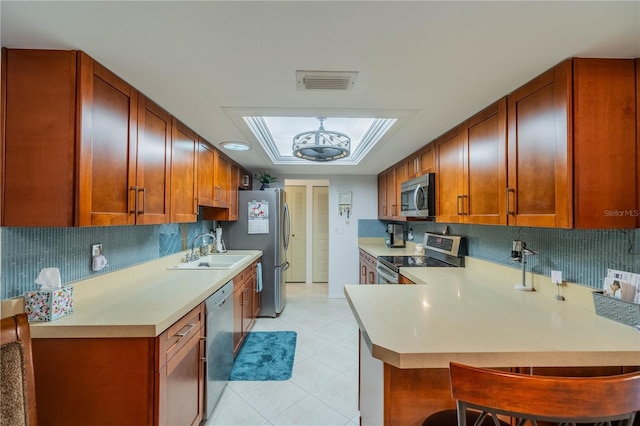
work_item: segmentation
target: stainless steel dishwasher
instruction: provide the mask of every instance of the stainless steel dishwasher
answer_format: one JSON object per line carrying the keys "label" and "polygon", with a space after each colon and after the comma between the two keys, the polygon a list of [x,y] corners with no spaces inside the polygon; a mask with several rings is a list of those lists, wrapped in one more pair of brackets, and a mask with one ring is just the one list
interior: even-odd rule
{"label": "stainless steel dishwasher", "polygon": [[204,414],[205,418],[209,418],[228,380],[233,364],[233,302],[230,298],[233,293],[233,281],[230,281],[205,300],[206,312],[206,368],[205,391],[205,409]]}

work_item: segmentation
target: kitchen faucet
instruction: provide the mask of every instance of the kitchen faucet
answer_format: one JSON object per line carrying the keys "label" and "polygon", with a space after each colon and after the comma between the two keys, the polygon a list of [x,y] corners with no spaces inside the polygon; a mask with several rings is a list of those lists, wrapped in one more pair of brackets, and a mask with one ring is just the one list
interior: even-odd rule
{"label": "kitchen faucet", "polygon": [[187,262],[194,261],[199,259],[199,254],[194,252],[194,250],[195,242],[200,238],[206,236],[208,236],[212,238],[212,242],[215,242],[216,240],[215,234],[212,232],[206,232],[199,234],[194,237],[191,243],[191,253],[187,253],[186,256],[186,260]]}

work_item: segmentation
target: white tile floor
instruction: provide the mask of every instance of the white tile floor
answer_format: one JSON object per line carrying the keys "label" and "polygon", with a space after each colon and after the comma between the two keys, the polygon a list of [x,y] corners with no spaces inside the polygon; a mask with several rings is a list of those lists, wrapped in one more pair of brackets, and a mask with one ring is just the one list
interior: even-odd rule
{"label": "white tile floor", "polygon": [[292,378],[286,381],[269,381],[259,382],[236,381],[228,383],[206,426],[222,425],[226,426],[237,425],[318,425],[327,426],[350,425],[359,425],[359,414],[357,408],[357,386],[358,329],[346,299],[327,299],[327,284],[299,284],[287,283],[287,304],[279,318],[258,318],[252,331],[297,331],[297,341]]}

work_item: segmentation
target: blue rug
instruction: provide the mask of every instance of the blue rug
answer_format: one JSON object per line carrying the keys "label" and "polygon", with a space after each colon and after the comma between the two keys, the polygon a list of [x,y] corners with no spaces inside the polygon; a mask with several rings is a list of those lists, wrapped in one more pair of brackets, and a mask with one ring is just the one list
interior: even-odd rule
{"label": "blue rug", "polygon": [[292,331],[281,331],[279,332],[250,332],[236,357],[229,379],[231,381],[278,381],[287,380],[291,377],[294,358],[297,334]]}

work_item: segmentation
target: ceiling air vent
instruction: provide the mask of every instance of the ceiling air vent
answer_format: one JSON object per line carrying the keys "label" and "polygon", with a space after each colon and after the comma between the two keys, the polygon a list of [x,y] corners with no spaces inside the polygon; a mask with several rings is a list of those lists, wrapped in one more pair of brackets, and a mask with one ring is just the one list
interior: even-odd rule
{"label": "ceiling air vent", "polygon": [[297,84],[297,90],[350,90],[354,86],[358,73],[357,71],[319,71],[297,70],[296,72]]}

